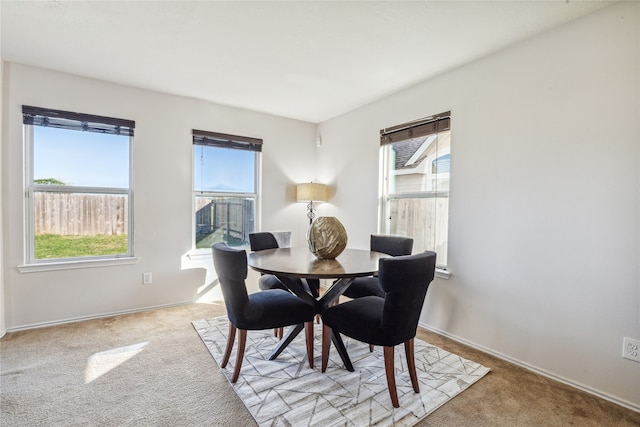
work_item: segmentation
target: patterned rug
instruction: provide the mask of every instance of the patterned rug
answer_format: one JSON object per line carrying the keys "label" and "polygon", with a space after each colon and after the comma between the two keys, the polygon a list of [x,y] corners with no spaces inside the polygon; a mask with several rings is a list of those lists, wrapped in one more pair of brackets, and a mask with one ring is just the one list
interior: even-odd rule
{"label": "patterned rug", "polygon": [[[377,346],[371,354],[368,345],[342,336],[355,370],[351,373],[346,370],[332,344],[328,367],[325,373],[321,373],[321,327],[316,324],[315,339],[314,369],[309,369],[303,330],[274,362],[267,359],[277,342],[272,330],[248,331],[245,355],[238,381],[231,385],[260,426],[369,426],[374,425],[397,426],[412,426],[488,373],[488,368],[417,339],[414,340],[416,365],[420,388],[420,394],[414,393],[406,367],[404,345],[397,346],[395,353],[396,379],[400,408],[392,408],[387,387],[382,350]],[[217,363],[221,363],[228,333],[228,321],[226,316],[192,322],[194,327]],[[221,371],[231,380],[237,347],[237,339],[228,366]]]}

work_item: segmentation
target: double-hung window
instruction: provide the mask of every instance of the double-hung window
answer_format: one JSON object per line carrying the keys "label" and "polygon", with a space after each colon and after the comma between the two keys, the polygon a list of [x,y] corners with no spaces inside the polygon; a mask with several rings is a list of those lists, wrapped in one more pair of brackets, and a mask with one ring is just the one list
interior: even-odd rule
{"label": "double-hung window", "polygon": [[195,249],[210,249],[214,243],[223,242],[230,246],[247,246],[249,242],[249,234],[254,232],[257,214],[260,167],[260,157],[262,149],[262,139],[198,130],[193,130],[193,172],[194,244]]}
{"label": "double-hung window", "polygon": [[388,234],[408,236],[414,239],[413,253],[429,250],[437,252],[437,266],[441,269],[446,269],[447,261],[449,192],[450,166],[451,162],[450,111],[430,117],[381,130],[381,173],[382,181],[381,216],[381,229]]}
{"label": "double-hung window", "polygon": [[132,188],[132,146],[135,121],[29,106],[22,106],[26,156],[25,174],[27,231],[25,256],[27,264],[61,261],[133,257]]}

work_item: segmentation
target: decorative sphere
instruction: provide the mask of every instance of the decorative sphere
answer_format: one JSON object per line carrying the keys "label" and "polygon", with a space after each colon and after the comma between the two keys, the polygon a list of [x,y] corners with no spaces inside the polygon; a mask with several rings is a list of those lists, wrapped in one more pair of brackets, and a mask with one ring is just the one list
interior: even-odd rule
{"label": "decorative sphere", "polygon": [[324,259],[334,259],[342,253],[346,247],[347,243],[347,234],[345,229],[341,222],[336,217],[318,217],[310,226],[307,233],[307,238],[309,249],[317,258]]}

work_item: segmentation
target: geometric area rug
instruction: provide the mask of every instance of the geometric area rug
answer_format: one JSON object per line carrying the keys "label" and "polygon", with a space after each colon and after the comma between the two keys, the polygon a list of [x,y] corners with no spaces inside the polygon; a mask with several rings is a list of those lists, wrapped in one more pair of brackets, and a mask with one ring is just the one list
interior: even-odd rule
{"label": "geometric area rug", "polygon": [[[382,349],[377,347],[370,353],[368,345],[342,336],[355,372],[346,371],[332,344],[328,366],[325,373],[321,373],[321,328],[316,324],[314,351],[314,369],[309,368],[303,330],[275,360],[269,362],[268,357],[277,342],[272,330],[248,331],[245,355],[238,381],[232,386],[259,426],[389,426],[412,426],[473,384],[489,372],[488,368],[414,338],[416,368],[421,393],[414,393],[406,367],[404,345],[395,346],[395,372],[400,408],[393,408],[387,388]],[[221,363],[228,333],[228,320],[225,315],[211,319],[195,321],[192,324],[216,362]],[[229,381],[233,371],[237,347],[237,339],[227,367],[221,370]]]}

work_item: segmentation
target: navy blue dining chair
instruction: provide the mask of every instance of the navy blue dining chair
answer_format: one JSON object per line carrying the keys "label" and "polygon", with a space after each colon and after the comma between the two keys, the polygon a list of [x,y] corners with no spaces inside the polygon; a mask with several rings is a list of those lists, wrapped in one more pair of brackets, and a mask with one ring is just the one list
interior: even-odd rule
{"label": "navy blue dining chair", "polygon": [[408,369],[414,392],[419,393],[419,386],[415,367],[414,352],[414,340],[420,315],[428,288],[435,275],[436,252],[427,251],[417,254],[380,259],[378,275],[380,287],[385,293],[384,299],[377,296],[367,296],[355,299],[325,309],[320,313],[323,321],[322,344],[322,372],[326,372],[331,342],[332,334],[341,334],[371,345],[383,346],[386,377],[391,400],[394,407],[399,407],[394,370],[394,346],[404,343]]}
{"label": "navy blue dining chair", "polygon": [[[383,253],[393,256],[411,255],[413,247],[413,239],[409,237],[386,235],[371,235],[370,240],[370,250]],[[342,295],[351,298],[359,298],[365,296],[372,296],[385,297],[384,292],[380,286],[377,277],[373,276],[356,278]]]}
{"label": "navy blue dining chair", "polygon": [[[279,231],[277,232],[255,232],[249,234],[250,246],[252,252],[270,249],[274,249],[284,247],[290,247],[291,235],[291,231]],[[278,289],[289,290],[275,275],[269,274],[261,274],[258,283],[260,290]],[[297,278],[296,279],[304,289],[316,298],[319,296],[319,290],[320,284],[319,279],[308,279],[304,280]],[[282,339],[284,334],[283,328],[274,329],[274,335]]]}
{"label": "navy blue dining chair", "polygon": [[[253,252],[269,249],[273,249],[290,246],[291,231],[284,231],[282,232],[257,232],[249,234],[250,247]],[[259,286],[261,290],[274,289],[280,289],[289,290],[275,275],[265,274],[259,278]],[[306,286],[302,280],[301,285],[316,298],[319,294],[319,279],[306,279]],[[279,241],[279,237],[282,242],[288,242],[283,244]]]}
{"label": "navy blue dining chair", "polygon": [[313,369],[313,322],[315,314],[314,307],[288,291],[280,289],[274,289],[248,294],[245,282],[248,270],[246,251],[230,248],[222,242],[212,245],[213,260],[223,295],[229,321],[229,332],[225,351],[221,367],[225,368],[228,362],[234,345],[236,330],[239,330],[238,347],[233,375],[231,382],[235,383],[239,376],[245,350],[247,331],[280,328],[304,323],[306,332],[306,343],[309,366]]}

